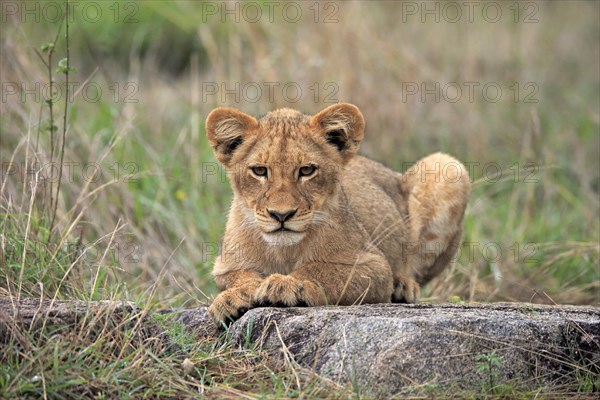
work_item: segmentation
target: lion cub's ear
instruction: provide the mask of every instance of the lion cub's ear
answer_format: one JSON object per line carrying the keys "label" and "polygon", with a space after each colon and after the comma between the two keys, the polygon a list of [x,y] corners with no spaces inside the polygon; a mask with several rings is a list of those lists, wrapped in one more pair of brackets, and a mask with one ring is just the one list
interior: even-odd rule
{"label": "lion cub's ear", "polygon": [[234,152],[245,140],[249,131],[258,126],[257,120],[253,117],[233,108],[217,108],[210,112],[206,120],[205,127],[207,136],[216,158],[224,165],[229,168]]}
{"label": "lion cub's ear", "polygon": [[356,106],[346,103],[339,103],[326,108],[311,118],[311,125],[317,129],[325,138],[327,142],[336,147],[342,156],[344,164],[348,162],[355,154],[358,150],[359,146],[364,134],[365,123],[361,112]]}

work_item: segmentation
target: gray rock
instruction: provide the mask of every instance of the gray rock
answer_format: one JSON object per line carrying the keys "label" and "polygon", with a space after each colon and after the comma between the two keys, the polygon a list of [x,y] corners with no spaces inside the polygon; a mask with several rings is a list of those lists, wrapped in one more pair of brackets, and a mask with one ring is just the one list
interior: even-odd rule
{"label": "gray rock", "polygon": [[192,332],[198,337],[208,337],[208,338],[217,336],[220,332],[219,328],[211,319],[207,311],[207,307],[199,307],[197,308],[168,311],[173,314],[176,322],[183,324],[188,330]]}
{"label": "gray rock", "polygon": [[299,364],[337,382],[355,384],[370,396],[383,397],[408,393],[453,389],[495,393],[504,385],[521,390],[544,388],[575,390],[594,384],[599,391],[600,341],[600,309],[591,307],[551,306],[500,303],[475,305],[398,305],[388,304],[345,307],[290,308],[267,308],[251,310],[231,327],[235,345],[242,346],[249,341],[257,343],[260,348],[271,350],[274,358],[283,358],[282,350],[290,353]]}

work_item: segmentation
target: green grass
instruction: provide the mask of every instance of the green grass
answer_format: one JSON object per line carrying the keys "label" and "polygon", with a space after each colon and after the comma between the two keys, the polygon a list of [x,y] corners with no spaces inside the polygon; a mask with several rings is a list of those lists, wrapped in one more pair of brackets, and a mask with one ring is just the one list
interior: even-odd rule
{"label": "green grass", "polygon": [[[0,296],[90,300],[132,300],[144,310],[200,305],[218,292],[209,274],[225,224],[231,191],[208,146],[203,127],[204,118],[214,106],[231,105],[256,115],[284,105],[313,113],[327,106],[325,85],[335,83],[337,100],[356,103],[366,116],[367,130],[362,152],[400,171],[433,151],[445,151],[473,165],[474,190],[465,221],[465,242],[455,263],[424,290],[425,301],[529,301],[546,303],[599,305],[600,177],[598,3],[540,3],[539,24],[516,24],[506,18],[494,25],[479,18],[473,23],[421,23],[418,18],[398,24],[398,6],[391,2],[372,4],[357,2],[340,6],[338,24],[313,23],[309,17],[294,25],[278,19],[251,24],[209,19],[205,24],[193,2],[131,2],[137,22],[124,24],[124,7],[117,23],[107,1],[101,20],[92,24],[76,13],[70,27],[70,82],[93,82],[103,95],[94,103],[79,91],[70,104],[64,158],[73,168],[63,173],[54,231],[49,233],[52,216],[50,182],[37,179],[27,169],[33,162],[43,167],[59,159],[64,97],[55,104],[53,120],[58,132],[52,157],[47,104],[31,95],[9,95],[0,112],[2,182],[0,186]],[[56,341],[51,326],[38,336],[24,330],[18,342],[6,343],[0,355],[0,397],[126,398],[193,396],[203,389],[208,397],[348,397],[362,388],[338,387],[302,371],[268,366],[256,349],[232,350],[225,339],[208,343],[191,343],[173,321],[162,321],[178,349],[146,346],[138,332],[121,331],[94,336],[62,335]],[[48,82],[47,70],[33,50],[54,39],[60,23],[12,16],[2,26],[1,60],[2,82],[23,83],[28,88]],[[485,102],[479,94],[473,102],[420,101],[418,95],[402,101],[402,83],[463,82],[497,82],[506,93],[499,102]],[[270,99],[222,103],[218,95],[202,99],[202,82],[227,83],[297,82],[305,91],[298,103],[288,103],[279,91]],[[527,82],[536,83],[538,103],[523,103]],[[66,56],[64,33],[57,42],[53,65]],[[510,87],[518,81],[521,95],[515,103]],[[194,364],[191,374],[182,373],[186,357]],[[483,166],[499,166],[503,176],[496,181],[494,169],[484,170]],[[85,177],[95,169],[103,174],[92,182]],[[317,100],[309,88],[316,82],[321,89]],[[54,73],[58,83],[64,82],[64,74]],[[582,387],[594,387],[584,375]],[[17,174],[7,169],[9,164],[18,166]],[[499,257],[485,251],[501,250]]]}

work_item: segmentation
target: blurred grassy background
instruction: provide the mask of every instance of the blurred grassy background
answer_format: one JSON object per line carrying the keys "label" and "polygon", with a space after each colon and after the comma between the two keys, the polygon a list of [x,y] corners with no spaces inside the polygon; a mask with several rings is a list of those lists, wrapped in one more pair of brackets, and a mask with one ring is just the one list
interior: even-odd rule
{"label": "blurred grassy background", "polygon": [[[46,69],[34,50],[53,40],[61,22],[43,3],[28,2],[34,14],[25,14],[25,3],[16,2],[17,10],[3,8],[0,67],[2,72],[0,229],[2,249],[0,293],[63,298],[128,299],[173,306],[198,304],[217,292],[209,273],[224,228],[231,192],[222,174],[212,174],[215,161],[204,137],[203,120],[214,106],[233,106],[257,115],[285,105],[313,114],[334,101],[352,102],[362,110],[368,126],[361,152],[400,171],[429,152],[446,151],[472,166],[475,188],[467,211],[465,241],[460,258],[423,293],[429,301],[444,301],[455,295],[466,301],[528,301],[548,303],[599,304],[600,78],[600,3],[577,1],[502,3],[499,21],[487,2],[477,3],[471,22],[465,6],[460,17],[441,3],[381,1],[323,2],[276,3],[270,21],[268,2],[252,2],[254,9],[238,4],[238,14],[223,14],[223,7],[233,10],[236,3],[177,1],[82,2],[74,9],[70,26],[70,62],[76,69],[69,79],[87,89],[76,92],[69,111],[65,161],[72,163],[73,173],[64,178],[58,203],[57,228],[48,242],[49,186],[25,170],[33,161],[42,166],[50,164],[50,134],[42,128],[50,116],[37,86],[48,82]],[[64,28],[56,44],[55,62],[65,57]],[[54,110],[60,133],[63,96]],[[302,94],[282,90],[286,84],[301,88]],[[103,175],[92,182],[85,179],[98,169]],[[239,100],[224,93],[238,86]],[[437,4],[439,13],[425,14]],[[422,94],[425,88],[433,89],[436,94]],[[474,88],[472,102],[466,84]],[[293,23],[298,8],[303,15]],[[496,100],[495,87],[503,91]]]}

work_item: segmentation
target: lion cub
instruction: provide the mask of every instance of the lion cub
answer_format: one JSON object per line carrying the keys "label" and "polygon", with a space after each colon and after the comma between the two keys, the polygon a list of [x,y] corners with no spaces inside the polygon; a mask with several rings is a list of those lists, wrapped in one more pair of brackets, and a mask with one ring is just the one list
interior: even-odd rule
{"label": "lion cub", "polygon": [[335,104],[310,117],[292,109],[278,109],[258,119],[231,108],[217,108],[207,116],[206,132],[216,157],[227,169],[233,192],[233,198],[220,255],[216,260],[213,273],[217,285],[221,291],[209,308],[209,313],[217,322],[237,318],[250,308],[265,305],[287,306],[348,305],[364,303],[415,302],[419,296],[420,287],[442,271],[456,252],[461,240],[463,218],[471,187],[467,171],[461,163],[448,155],[437,153],[420,160],[404,174],[397,173],[372,160],[356,155],[366,127],[363,117],[356,105]]}

